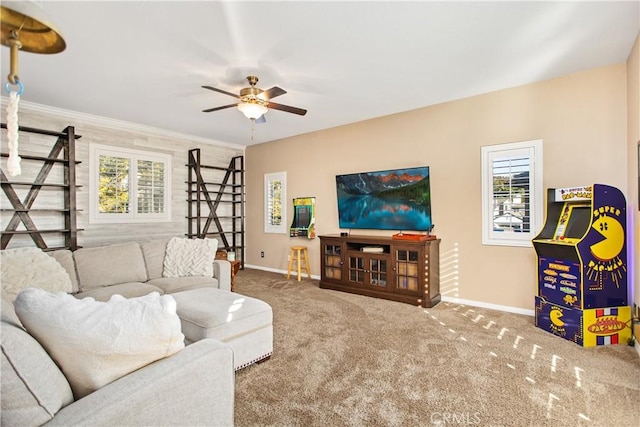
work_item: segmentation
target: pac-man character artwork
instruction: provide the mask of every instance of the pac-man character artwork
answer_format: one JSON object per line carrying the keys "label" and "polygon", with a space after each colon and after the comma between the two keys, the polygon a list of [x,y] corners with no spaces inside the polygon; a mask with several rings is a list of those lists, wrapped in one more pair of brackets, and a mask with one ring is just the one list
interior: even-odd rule
{"label": "pac-man character artwork", "polygon": [[535,297],[536,301],[535,314],[535,322],[536,326],[551,333],[567,340],[572,341],[581,346],[588,347],[621,343],[626,344],[631,337],[631,306],[583,310],[566,307],[562,305],[549,302],[540,297]]}

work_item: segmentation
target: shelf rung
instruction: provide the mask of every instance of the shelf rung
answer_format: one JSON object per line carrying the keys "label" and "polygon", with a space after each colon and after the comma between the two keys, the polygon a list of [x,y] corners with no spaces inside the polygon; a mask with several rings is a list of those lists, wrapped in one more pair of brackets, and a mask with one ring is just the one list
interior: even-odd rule
{"label": "shelf rung", "polygon": [[186,193],[198,193],[198,192],[202,193],[215,194],[219,194],[235,196],[241,196],[246,193],[238,193],[223,191],[213,191],[209,190],[205,191],[201,190],[185,190]]}
{"label": "shelf rung", "polygon": [[[38,209],[8,209],[2,208],[4,209],[0,209],[0,211],[11,212],[71,212],[71,210],[69,209],[44,209],[46,208]],[[79,212],[84,211],[81,209],[76,209],[73,211]]]}
{"label": "shelf rung", "polygon": [[[237,200],[239,201],[229,200],[220,200],[217,202],[222,203],[243,203],[243,201]],[[186,199],[187,202],[198,202],[198,200]],[[203,198],[203,199],[200,200],[200,202],[205,203],[207,203],[207,200]],[[213,203],[215,203],[216,202],[215,198],[210,201]]]}
{"label": "shelf rung", "polygon": [[[48,234],[53,233],[63,233],[70,232],[70,229],[48,229],[44,230],[28,230],[6,231],[2,231],[1,234],[21,235],[36,234],[40,234],[44,233]],[[78,229],[75,231],[84,231],[84,229]]]}
{"label": "shelf rung", "polygon": [[[70,163],[69,160],[65,159],[57,158],[53,158],[41,156],[29,155],[22,154],[19,156],[23,159],[27,160],[46,161],[60,163]],[[2,152],[4,153],[0,153],[0,157],[7,157],[10,155],[7,153]],[[77,160],[73,163],[77,164],[81,164],[82,162]]]}
{"label": "shelf rung", "polygon": [[234,187],[241,187],[244,185],[240,184],[223,183],[219,182],[203,182],[199,183],[196,181],[184,181],[184,183],[194,185],[200,184],[211,185],[225,186]]}
{"label": "shelf rung", "polygon": [[34,186],[53,187],[68,187],[68,185],[64,184],[42,183],[25,182],[19,181],[2,181],[1,184],[4,185]]}
{"label": "shelf rung", "polygon": [[[39,134],[44,135],[55,136],[63,138],[68,138],[68,133],[64,132],[57,132],[23,126],[19,126],[18,130],[20,131]],[[0,126],[1,128],[6,129],[8,124],[2,123]],[[79,139],[83,136],[75,134],[73,139]]]}
{"label": "shelf rung", "polygon": [[[243,217],[241,216],[224,216],[216,215],[215,218],[222,219],[240,219]],[[203,219],[207,219],[210,217],[208,216],[187,216],[184,218],[189,219],[199,219],[197,218]]]}
{"label": "shelf rung", "polygon": [[[242,172],[241,170],[232,168],[204,165],[200,165],[199,168],[202,169],[211,169],[225,171],[238,172]],[[196,164],[187,163],[185,166],[190,167],[196,168]]]}
{"label": "shelf rung", "polygon": [[[44,187],[52,187],[65,188],[69,188],[72,186],[68,184],[45,183],[21,182],[23,181],[1,181],[0,183],[3,185],[17,185],[21,186]],[[74,187],[78,188],[82,187],[82,185],[77,185]]]}

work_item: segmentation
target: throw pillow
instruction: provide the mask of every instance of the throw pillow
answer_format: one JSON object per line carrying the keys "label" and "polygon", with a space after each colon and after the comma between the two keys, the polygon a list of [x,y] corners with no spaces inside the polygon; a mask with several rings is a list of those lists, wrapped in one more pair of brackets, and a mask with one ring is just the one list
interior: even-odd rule
{"label": "throw pillow", "polygon": [[213,263],[217,249],[218,241],[214,239],[190,239],[174,237],[168,242],[164,262],[163,277],[207,276],[208,277],[213,277]]}
{"label": "throw pillow", "polygon": [[181,331],[180,320],[176,313],[176,303],[173,297],[154,292],[142,297],[128,299],[116,294],[107,302],[99,302],[91,298],[78,299],[66,293],[50,293],[40,289],[31,288],[21,292],[14,303],[16,313],[29,333],[36,338],[61,368],[70,384],[76,400],[125,375],[157,360],[171,355],[184,348],[184,336]]}
{"label": "throw pillow", "polygon": [[31,287],[39,288],[53,292],[65,292],[69,293],[73,291],[73,286],[69,275],[59,262],[38,248],[30,247],[1,250],[0,253],[2,287],[10,298],[12,302],[21,290]]}

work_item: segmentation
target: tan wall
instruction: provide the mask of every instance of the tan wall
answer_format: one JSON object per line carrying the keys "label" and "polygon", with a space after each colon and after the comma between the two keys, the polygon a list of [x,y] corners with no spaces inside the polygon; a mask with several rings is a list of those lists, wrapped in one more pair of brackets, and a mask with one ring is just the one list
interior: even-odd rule
{"label": "tan wall", "polygon": [[[243,155],[243,147],[216,145],[214,140],[207,143],[185,135],[174,134],[160,130],[146,131],[144,127],[47,107],[20,102],[19,125],[57,131],[61,131],[68,126],[74,126],[76,134],[83,137],[76,142],[76,156],[82,163],[76,166],[78,185],[83,186],[77,190],[77,202],[78,208],[77,227],[85,230],[78,233],[78,244],[84,247],[98,246],[129,241],[146,241],[174,236],[183,236],[188,231],[185,217],[187,213],[186,194],[187,167],[186,166],[188,149],[200,148],[203,164],[227,167],[232,156]],[[172,217],[170,222],[115,224],[89,224],[89,147],[91,143],[169,154],[172,158]],[[36,138],[27,133],[20,133],[20,153],[47,155],[56,139],[49,137],[47,142],[40,136],[36,144],[32,143]],[[39,229],[63,228],[61,224],[53,223],[50,215],[31,214]],[[42,208],[60,207],[61,192],[43,190],[37,199],[50,200],[53,205],[37,205]],[[9,243],[8,248],[34,245],[28,236],[14,236]],[[54,235],[46,235],[49,248],[62,245],[63,241]],[[12,214],[3,212],[1,221],[3,230]],[[30,162],[23,160],[23,176],[28,176]],[[0,204],[4,208],[11,208],[3,193]],[[21,187],[19,194],[23,200],[28,187]],[[4,130],[2,136],[2,145],[5,152],[7,143]],[[61,168],[54,167],[52,175],[61,174]],[[2,168],[6,171],[6,157],[1,162]],[[42,165],[38,161],[36,174]],[[6,102],[3,98],[3,117]]]}
{"label": "tan wall", "polygon": [[[628,204],[633,213],[629,216],[632,220],[634,225],[633,232],[629,234],[629,241],[635,240],[635,249],[630,251],[630,258],[633,259],[632,276],[630,276],[630,284],[633,288],[634,299],[635,305],[640,305],[640,229],[639,184],[640,171],[638,171],[640,159],[640,33],[627,60],[627,114],[628,144],[627,148],[628,158],[628,184],[629,188],[628,199]],[[635,338],[640,341],[640,327],[636,327]]]}
{"label": "tan wall", "polygon": [[[269,269],[286,270],[288,246],[305,242],[309,245],[312,274],[319,275],[319,239],[308,241],[279,234],[265,234],[263,223],[263,177],[265,173],[286,171],[289,206],[293,197],[313,196],[317,198],[317,230],[319,234],[339,233],[335,189],[335,174],[425,165],[430,165],[434,232],[441,240],[441,269],[443,294],[452,297],[531,310],[536,289],[536,258],[533,248],[485,246],[481,245],[481,168],[480,147],[487,145],[535,139],[544,139],[544,187],[561,187],[604,183],[618,187],[627,195],[626,65],[619,64],[542,82],[272,142],[248,147],[246,151],[247,212],[247,263]],[[293,220],[288,206],[287,225]],[[377,232],[359,231],[361,235]],[[260,251],[265,251],[265,258],[260,258]]]}

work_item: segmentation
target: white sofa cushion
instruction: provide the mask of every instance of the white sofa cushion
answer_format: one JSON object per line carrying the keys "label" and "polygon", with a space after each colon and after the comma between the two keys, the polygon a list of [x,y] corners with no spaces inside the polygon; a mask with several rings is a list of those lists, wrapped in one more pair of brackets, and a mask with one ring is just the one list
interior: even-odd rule
{"label": "white sofa cushion", "polygon": [[214,288],[200,288],[172,294],[177,303],[177,312],[181,319],[183,331],[188,340],[194,342],[206,338],[212,338],[225,342],[273,323],[273,316],[271,307],[265,301],[243,295]]}
{"label": "white sofa cushion", "polygon": [[63,267],[70,277],[73,288],[72,292],[77,292],[79,289],[77,274],[75,268],[75,263],[73,259],[73,251],[66,249],[57,250],[48,252],[45,253],[53,258]]}
{"label": "white sofa cushion", "polygon": [[153,292],[157,292],[161,295],[165,293],[162,289],[146,282],[129,282],[131,283],[126,283],[96,288],[94,288],[74,294],[75,297],[80,299],[90,297],[96,300],[105,302],[109,300],[112,296],[117,294],[126,298],[132,298],[144,296]]}
{"label": "white sofa cushion", "polygon": [[168,239],[158,240],[142,243],[140,245],[144,258],[147,270],[148,279],[155,279],[163,277],[163,266]]}
{"label": "white sofa cushion", "polygon": [[180,320],[176,313],[176,301],[170,296],[152,293],[142,297],[127,299],[115,294],[108,302],[99,302],[91,298],[77,299],[69,294],[59,293],[55,294],[37,289],[26,289],[19,294],[15,303],[16,313],[25,327],[42,345],[61,368],[70,384],[76,400],[121,377],[154,361],[171,355],[184,347],[184,336],[181,331]]}
{"label": "white sofa cushion", "polygon": [[145,283],[161,289],[165,293],[169,294],[202,287],[210,287],[219,288],[219,281],[217,278],[201,276],[189,276],[185,277],[163,278],[152,279]]}
{"label": "white sofa cushion", "polygon": [[163,277],[208,276],[213,277],[213,263],[217,249],[218,243],[216,239],[190,239],[174,237],[168,242],[164,262]]}
{"label": "white sofa cushion", "polygon": [[[38,342],[23,329],[13,323],[5,322],[3,317],[2,325],[1,348],[2,405],[2,425],[13,426],[40,425],[52,419],[55,414],[63,407],[73,402],[72,391],[67,380],[51,358]],[[3,304],[3,311],[7,309]]]}
{"label": "white sofa cushion", "polygon": [[26,247],[22,248],[10,249],[0,251],[1,275],[2,287],[8,296],[13,300],[21,290],[31,287],[39,288],[55,292],[73,292],[73,286],[69,275],[59,262],[38,248]]}
{"label": "white sofa cushion", "polygon": [[106,246],[79,249],[73,253],[81,292],[93,288],[131,282],[144,282],[148,279],[143,255],[139,243],[133,242]]}

